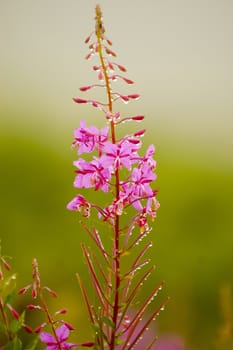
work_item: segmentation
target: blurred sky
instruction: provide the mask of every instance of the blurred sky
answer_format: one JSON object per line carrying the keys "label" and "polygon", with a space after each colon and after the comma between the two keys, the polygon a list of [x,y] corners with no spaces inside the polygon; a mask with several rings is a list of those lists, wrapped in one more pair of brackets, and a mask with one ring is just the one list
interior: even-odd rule
{"label": "blurred sky", "polygon": [[[232,151],[233,103],[232,95],[233,81],[233,20],[233,2],[229,0],[200,0],[126,1],[122,0],[114,1],[99,0],[103,10],[105,26],[118,54],[118,61],[128,67],[130,77],[136,81],[135,89],[142,94],[144,112],[153,111],[148,117],[148,123],[156,121],[161,133],[164,128],[167,134],[171,133],[176,140],[181,134],[198,149],[202,143],[213,156],[213,160],[217,157],[221,163],[229,160],[228,155]],[[47,1],[15,0],[6,1],[0,0],[0,21],[1,109],[16,109],[23,112],[25,108],[47,110],[43,118],[58,125],[70,127],[74,120],[70,119],[70,125],[67,117],[68,113],[73,113],[76,107],[70,105],[70,97],[78,93],[78,87],[94,80],[94,76],[88,68],[88,64],[82,61],[87,49],[82,41],[93,29],[94,8],[97,1],[87,0],[51,0]],[[27,125],[36,122],[31,115],[31,120],[27,120]],[[17,119],[11,122],[7,116],[9,123],[20,123]]]}

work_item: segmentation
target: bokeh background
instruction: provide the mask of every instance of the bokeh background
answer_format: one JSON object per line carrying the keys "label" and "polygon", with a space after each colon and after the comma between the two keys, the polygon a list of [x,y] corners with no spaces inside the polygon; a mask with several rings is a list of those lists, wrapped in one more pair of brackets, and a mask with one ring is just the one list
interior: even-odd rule
{"label": "bokeh background", "polygon": [[[169,295],[172,301],[158,319],[157,327],[162,334],[179,334],[186,343],[186,349],[215,349],[219,339],[219,331],[230,319],[230,294],[223,291],[233,289],[233,239],[232,235],[233,161],[233,98],[233,43],[233,2],[229,0],[215,0],[115,1],[99,0],[103,10],[107,36],[113,41],[119,62],[128,68],[128,76],[137,82],[130,90],[141,94],[141,100],[120,108],[122,115],[143,114],[147,117],[145,123],[147,134],[144,140],[146,146],[153,142],[156,146],[156,154],[160,208],[153,232],[153,261],[158,265],[153,284],[165,279],[164,296]],[[3,251],[13,257],[12,264],[18,272],[19,288],[31,280],[31,259],[37,257],[45,284],[56,290],[60,296],[58,305],[70,308],[70,318],[79,330],[82,339],[90,334],[86,313],[75,277],[76,271],[85,276],[86,272],[79,243],[87,237],[79,226],[77,215],[66,210],[66,204],[76,193],[72,186],[74,176],[72,162],[76,158],[70,147],[73,137],[73,130],[84,117],[91,124],[103,125],[103,121],[97,111],[73,104],[71,98],[80,95],[78,87],[95,81],[95,75],[91,70],[91,63],[84,60],[87,49],[82,40],[93,30],[95,0],[42,0],[38,1],[24,0],[0,1],[0,89],[1,93],[0,114],[1,209],[0,232]],[[228,308],[229,316],[223,313],[224,308]]]}

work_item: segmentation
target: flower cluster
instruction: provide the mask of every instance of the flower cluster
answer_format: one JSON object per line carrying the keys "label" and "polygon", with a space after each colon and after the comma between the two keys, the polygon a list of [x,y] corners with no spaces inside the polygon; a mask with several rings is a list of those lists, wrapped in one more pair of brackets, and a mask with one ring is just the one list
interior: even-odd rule
{"label": "flower cluster", "polygon": [[[80,123],[80,127],[74,130],[74,137],[73,146],[77,148],[78,155],[86,153],[94,153],[91,161],[87,161],[81,158],[75,161],[74,165],[77,169],[74,184],[74,188],[92,188],[106,192],[115,193],[116,195],[112,203],[102,209],[79,194],[68,204],[67,209],[82,211],[84,216],[90,216],[90,207],[95,207],[104,220],[112,222],[115,215],[121,215],[127,207],[133,206],[138,212],[136,221],[140,227],[147,225],[147,217],[155,218],[159,204],[155,197],[156,191],[151,188],[151,182],[156,179],[155,171],[156,163],[153,157],[155,150],[153,145],[149,146],[144,156],[140,156],[138,152],[142,145],[141,138],[145,133],[144,129],[137,131],[130,135],[126,135],[118,140],[116,138],[116,127],[123,122],[130,121],[140,122],[145,117],[140,115],[133,116],[129,116],[122,118],[119,111],[113,112],[113,103],[118,100],[128,102],[139,98],[139,94],[135,93],[126,95],[113,90],[112,85],[118,78],[129,84],[133,84],[132,80],[115,72],[116,69],[126,73],[126,68],[110,59],[116,57],[116,53],[109,48],[112,44],[110,40],[105,36],[105,31],[103,26],[100,8],[97,5],[96,12],[96,30],[95,32],[97,40],[89,45],[90,50],[86,57],[88,59],[94,55],[98,55],[100,60],[100,65],[94,65],[92,69],[98,73],[98,78],[101,83],[81,87],[80,91],[86,92],[95,87],[102,87],[106,89],[108,102],[106,103],[91,99],[85,99],[77,97],[73,99],[76,103],[83,104],[88,103],[95,107],[99,108],[104,114],[105,118],[110,126],[106,126],[100,130],[94,126],[87,127],[84,119]],[[119,179],[119,173],[122,169],[125,176]],[[89,43],[93,33],[84,42]]]}
{"label": "flower cluster", "polygon": [[[80,128],[75,129],[75,141],[72,143],[78,148],[78,154],[87,153],[96,151],[101,155],[98,157],[94,155],[92,161],[87,161],[81,158],[73,162],[77,169],[73,187],[80,188],[92,188],[106,192],[113,192],[115,185],[111,182],[116,170],[125,169],[126,177],[119,182],[119,194],[118,199],[106,207],[102,209],[92,203],[90,203],[82,196],[78,195],[66,206],[71,210],[80,210],[84,208],[89,208],[93,206],[98,210],[99,215],[103,216],[104,220],[109,220],[115,216],[123,214],[123,209],[132,206],[140,213],[139,217],[137,221],[140,227],[144,226],[147,222],[146,217],[154,218],[156,214],[159,204],[155,197],[157,191],[152,189],[150,183],[156,179],[155,171],[156,163],[153,158],[154,152],[154,146],[150,145],[143,157],[138,155],[138,151],[142,144],[139,138],[142,133],[138,131],[132,135],[128,135],[119,140],[116,144],[109,141],[108,128],[106,127],[100,130],[93,126],[86,128],[85,121],[80,121]],[[85,209],[84,216],[88,216],[91,212]]]}

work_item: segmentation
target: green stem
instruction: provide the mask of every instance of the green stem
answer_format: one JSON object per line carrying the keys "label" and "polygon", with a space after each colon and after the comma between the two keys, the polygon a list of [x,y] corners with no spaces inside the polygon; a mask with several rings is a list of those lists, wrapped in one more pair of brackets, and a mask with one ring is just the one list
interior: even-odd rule
{"label": "green stem", "polygon": [[4,324],[5,324],[8,336],[8,338],[11,342],[13,340],[13,336],[12,335],[9,327],[9,323],[7,315],[4,309],[4,305],[2,297],[0,299],[0,309],[2,316]]}
{"label": "green stem", "polygon": [[33,273],[35,281],[38,294],[41,304],[43,310],[47,317],[47,318],[52,330],[52,332],[57,343],[59,350],[64,350],[56,333],[56,330],[54,325],[54,321],[50,313],[44,298],[42,289],[40,281],[40,276],[38,266],[36,259],[34,259],[33,262]]}

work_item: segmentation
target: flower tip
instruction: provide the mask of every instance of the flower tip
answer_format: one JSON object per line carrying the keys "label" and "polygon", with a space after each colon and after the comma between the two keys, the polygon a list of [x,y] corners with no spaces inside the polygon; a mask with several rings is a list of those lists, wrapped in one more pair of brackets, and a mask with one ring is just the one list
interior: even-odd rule
{"label": "flower tip", "polygon": [[57,298],[58,296],[56,292],[50,288],[46,286],[43,287],[52,297]]}
{"label": "flower tip", "polygon": [[84,87],[80,87],[79,90],[84,92],[90,90],[91,86],[82,86]]}
{"label": "flower tip", "polygon": [[87,100],[79,98],[73,98],[73,100],[74,102],[82,104],[83,103],[87,103]]}
{"label": "flower tip", "polygon": [[2,257],[0,259],[2,261],[4,268],[8,271],[12,270],[11,269],[11,267],[9,263]]}
{"label": "flower tip", "polygon": [[75,329],[70,323],[64,322],[64,325],[71,331],[75,330]]}
{"label": "flower tip", "polygon": [[31,286],[32,285],[28,285],[24,287],[19,290],[18,289],[18,294],[21,295],[21,294],[25,294],[27,291]]}
{"label": "flower tip", "polygon": [[125,67],[121,65],[118,64],[118,68],[123,72],[126,72],[127,71]]}
{"label": "flower tip", "polygon": [[48,324],[45,322],[41,324],[41,325],[34,329],[34,333],[38,333],[36,334],[40,333],[40,332],[42,329],[43,328]]}
{"label": "flower tip", "polygon": [[137,116],[132,117],[132,120],[139,121],[141,121],[146,117],[142,116],[139,115]]}
{"label": "flower tip", "polygon": [[143,130],[140,130],[134,133],[135,138],[136,137],[140,137],[144,136],[144,135],[146,131],[146,129],[141,129]]}
{"label": "flower tip", "polygon": [[84,41],[84,43],[88,44],[87,43],[89,42],[92,35],[92,33],[87,37],[86,38]]}
{"label": "flower tip", "polygon": [[126,83],[128,84],[132,84],[135,82],[132,80],[127,78],[123,78]]}
{"label": "flower tip", "polygon": [[82,343],[81,346],[84,347],[92,347],[96,344],[93,342],[84,342],[86,343]]}
{"label": "flower tip", "polygon": [[135,93],[136,94],[129,94],[128,97],[132,99],[137,99],[141,96],[140,95]]}
{"label": "flower tip", "polygon": [[31,327],[26,324],[23,324],[23,327],[27,333],[33,333],[33,331]]}
{"label": "flower tip", "polygon": [[6,303],[6,305],[10,311],[13,317],[17,320],[21,319],[20,318],[20,316],[18,312],[8,303],[7,305]]}

